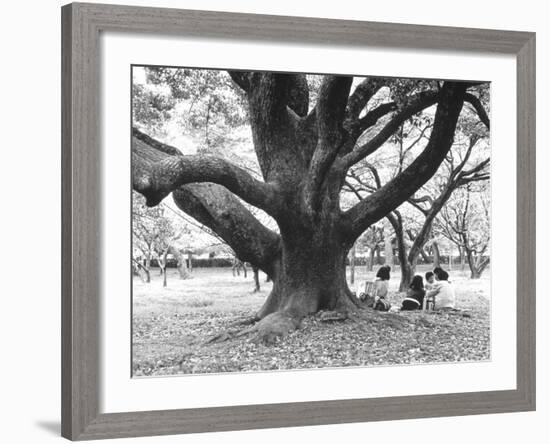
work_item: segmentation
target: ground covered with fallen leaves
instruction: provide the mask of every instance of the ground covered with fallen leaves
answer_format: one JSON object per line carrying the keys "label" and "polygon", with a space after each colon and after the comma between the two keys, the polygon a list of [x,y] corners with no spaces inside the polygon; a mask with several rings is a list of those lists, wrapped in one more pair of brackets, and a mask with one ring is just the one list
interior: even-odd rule
{"label": "ground covered with fallen leaves", "polygon": [[[490,321],[489,274],[478,280],[469,280],[466,272],[450,271],[457,296],[457,305],[460,311],[455,313],[413,312],[383,313],[365,309],[362,316],[338,322],[322,322],[322,314],[306,318],[300,329],[280,339],[271,345],[265,345],[245,336],[218,343],[206,343],[212,336],[231,327],[236,320],[251,317],[269,294],[271,284],[262,282],[262,292],[252,294],[252,275],[233,277],[230,269],[195,269],[191,280],[179,280],[173,270],[169,271],[167,288],[162,288],[162,278],[153,271],[151,283],[145,284],[135,276],[133,284],[133,323],[132,366],[134,376],[157,376],[161,375],[301,369],[352,366],[400,365],[407,364],[481,361],[490,359]],[[403,296],[397,292],[399,276],[395,272],[390,283],[390,301],[399,306]],[[363,270],[357,277],[358,287],[374,275]]]}

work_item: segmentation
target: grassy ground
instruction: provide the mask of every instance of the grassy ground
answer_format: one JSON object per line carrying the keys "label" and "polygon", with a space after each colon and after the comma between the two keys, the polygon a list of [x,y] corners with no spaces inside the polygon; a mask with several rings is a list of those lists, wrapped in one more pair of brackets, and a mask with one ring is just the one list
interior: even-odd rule
{"label": "grassy ground", "polygon": [[[466,271],[451,270],[451,279],[457,295],[457,307],[467,311],[468,316],[422,312],[381,313],[369,311],[365,319],[328,324],[315,317],[305,319],[301,329],[283,338],[273,345],[266,346],[243,337],[220,343],[204,344],[207,338],[222,331],[238,318],[252,316],[269,294],[271,283],[265,283],[265,276],[261,275],[262,292],[253,294],[252,272],[247,277],[233,277],[230,268],[206,269],[194,269],[192,279],[180,281],[174,269],[168,270],[168,287],[162,288],[162,279],[157,270],[153,270],[151,283],[145,284],[136,276],[133,282],[133,376],[163,375],[187,373],[209,373],[328,367],[476,361],[490,359],[490,279],[488,273],[479,280],[469,280]],[[399,305],[403,295],[398,293],[399,273],[395,272],[390,282],[390,301]],[[366,272],[365,267],[357,267],[356,272],[357,289],[374,276],[373,272]]]}

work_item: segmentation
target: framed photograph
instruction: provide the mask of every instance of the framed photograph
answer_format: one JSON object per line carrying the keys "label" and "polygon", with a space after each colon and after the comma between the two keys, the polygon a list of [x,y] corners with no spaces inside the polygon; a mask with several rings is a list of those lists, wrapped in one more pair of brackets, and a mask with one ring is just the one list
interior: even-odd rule
{"label": "framed photograph", "polygon": [[62,435],[75,440],[297,426],[535,410],[535,33],[76,3],[62,7]]}

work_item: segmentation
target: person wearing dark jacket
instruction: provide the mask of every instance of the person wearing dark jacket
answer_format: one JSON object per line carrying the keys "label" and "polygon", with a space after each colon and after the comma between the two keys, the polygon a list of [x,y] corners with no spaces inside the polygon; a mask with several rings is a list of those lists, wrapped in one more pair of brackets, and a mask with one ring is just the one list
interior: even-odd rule
{"label": "person wearing dark jacket", "polygon": [[419,275],[415,275],[411,283],[407,292],[406,298],[403,300],[401,310],[413,310],[422,309],[425,295],[425,292],[422,277]]}

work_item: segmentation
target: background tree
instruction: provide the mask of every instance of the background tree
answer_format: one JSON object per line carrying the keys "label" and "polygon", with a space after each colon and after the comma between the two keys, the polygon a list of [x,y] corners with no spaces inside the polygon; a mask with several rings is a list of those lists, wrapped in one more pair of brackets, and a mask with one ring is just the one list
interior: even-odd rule
{"label": "background tree", "polygon": [[355,242],[351,248],[349,254],[350,275],[350,283],[353,284],[355,283],[355,273],[356,253],[356,248],[357,242]]}
{"label": "background tree", "polygon": [[384,230],[382,224],[377,225],[373,225],[368,228],[356,242],[357,245],[368,252],[367,264],[366,265],[368,271],[373,271],[376,256],[376,261],[379,265],[381,263],[380,254],[381,248],[383,248],[384,236]]}
{"label": "background tree", "polygon": [[[134,259],[139,262],[141,258],[141,268],[145,271],[146,277],[146,282],[150,282],[150,273],[151,261],[154,257],[160,262],[164,252],[175,237],[175,231],[172,222],[165,215],[164,208],[160,207],[148,208],[143,197],[134,192],[132,198],[132,228],[134,251],[134,256],[138,251],[139,257]],[[162,272],[163,264],[159,263]]]}
{"label": "background tree", "polygon": [[460,253],[465,255],[471,274],[471,279],[479,279],[490,262],[489,250],[490,246],[490,196],[489,187],[484,185],[476,186],[469,184],[455,195],[449,205],[444,208],[438,218],[438,227],[442,234],[459,248]]}
{"label": "background tree", "polygon": [[445,206],[453,194],[457,190],[473,182],[489,180],[488,168],[490,159],[487,157],[468,167],[471,156],[478,139],[474,136],[470,140],[467,150],[459,159],[455,161],[452,151],[446,161],[446,168],[442,168],[438,186],[432,189],[432,194],[427,194],[419,199],[411,198],[410,203],[424,216],[421,226],[414,234],[412,244],[407,252],[405,241],[405,230],[403,224],[403,219],[397,210],[387,215],[388,219],[398,234],[396,236],[399,247],[401,268],[401,275],[400,290],[403,291],[407,288],[416,272],[416,267],[421,254],[430,239],[432,248],[435,253],[435,257],[438,264],[433,266],[439,266],[439,249],[437,240],[432,238],[433,226],[436,217]]}
{"label": "background tree", "polygon": [[[337,310],[344,313],[355,308],[356,300],[346,284],[345,263],[349,250],[360,235],[416,193],[436,172],[449,153],[464,102],[470,100],[468,89],[477,86],[466,82],[448,82],[365,78],[356,80],[347,76],[322,76],[315,103],[310,103],[308,79],[304,75],[248,72],[229,72],[230,76],[245,97],[254,150],[261,174],[261,178],[221,155],[185,154],[174,147],[155,139],[133,128],[133,188],[146,197],[148,205],[155,206],[171,192],[178,207],[214,231],[227,242],[240,258],[256,266],[271,277],[274,288],[256,317],[262,320],[254,327],[261,338],[269,340],[297,328],[305,315],[322,310]],[[435,107],[432,132],[426,145],[402,172],[370,195],[350,208],[341,208],[341,193],[348,170],[381,148],[406,120],[431,107]],[[264,226],[240,200],[265,212],[276,221],[278,233]],[[385,100],[370,102],[382,87],[391,91]],[[381,128],[367,134],[381,118],[385,123]]]}
{"label": "background tree", "polygon": [[[489,119],[485,114],[481,120],[477,115],[462,118],[455,135],[455,142],[435,175],[419,191],[422,195],[416,194],[408,198],[407,203],[385,215],[394,230],[401,272],[400,291],[406,291],[416,271],[417,263],[421,256],[428,260],[424,249],[429,246],[434,257],[434,266],[439,266],[439,250],[437,240],[433,236],[433,225],[436,217],[457,189],[473,182],[488,180],[490,159],[486,142]],[[362,162],[349,172],[344,189],[352,193],[361,201],[383,187],[383,177],[378,168],[384,168],[386,181],[393,180],[397,175],[401,174],[409,156],[414,148],[422,145],[424,139],[428,140],[433,124],[432,117],[420,113],[416,118],[402,125],[393,140],[395,153],[393,157],[383,156],[368,162]],[[386,256],[392,253],[389,239],[385,239]]]}
{"label": "background tree", "polygon": [[383,226],[384,230],[383,232],[384,240],[384,255],[385,259],[384,264],[390,267],[391,270],[393,270],[394,262],[394,239],[392,229],[388,223]]}

